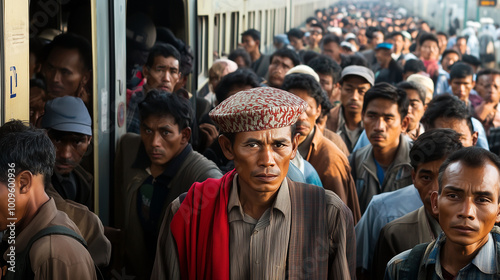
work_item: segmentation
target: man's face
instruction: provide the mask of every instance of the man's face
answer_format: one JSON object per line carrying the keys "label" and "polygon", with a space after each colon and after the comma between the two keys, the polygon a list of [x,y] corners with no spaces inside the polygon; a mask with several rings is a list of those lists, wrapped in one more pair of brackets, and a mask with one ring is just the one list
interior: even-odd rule
{"label": "man's face", "polygon": [[58,47],[55,47],[50,53],[44,65],[44,73],[47,83],[47,89],[48,93],[52,98],[64,96],[76,96],[89,80],[90,76],[90,71],[85,71],[84,63],[77,49],[66,49]]}
{"label": "man's face", "polygon": [[438,44],[434,41],[430,40],[427,40],[423,42],[423,43],[420,47],[420,51],[421,57],[425,60],[434,60],[438,58],[439,54],[439,48]]}
{"label": "man's face", "polygon": [[398,35],[393,37],[393,49],[394,53],[399,54],[401,53],[404,47],[404,38],[402,36]]}
{"label": "man's face", "polygon": [[446,50],[448,41],[446,37],[447,36],[441,35],[437,35],[437,36],[439,43],[439,48],[440,52],[439,53],[441,54]]}
{"label": "man's face", "polygon": [[289,165],[289,161],[295,157],[298,141],[297,137],[292,138],[290,127],[279,128],[259,131],[241,132],[235,134],[234,142],[231,146],[230,140],[222,135],[219,139],[220,144],[227,159],[234,161],[235,167],[238,174],[238,181],[240,188],[249,191],[260,193],[277,191],[287,174]]}
{"label": "man's face", "polygon": [[457,96],[460,100],[468,104],[469,100],[469,96],[472,89],[475,85],[475,83],[472,76],[468,76],[464,78],[455,78],[451,80],[450,81],[451,88],[453,95]]}
{"label": "man's face", "polygon": [[377,61],[381,66],[383,68],[387,68],[392,58],[391,55],[392,51],[387,49],[377,49],[375,52],[375,56]]}
{"label": "man's face", "polygon": [[333,94],[334,86],[332,76],[327,74],[319,74],[318,72],[318,75],[320,79],[320,84],[322,88],[327,94],[330,98]]}
{"label": "man's face", "polygon": [[425,107],[421,100],[417,90],[410,89],[406,89],[407,96],[410,101],[410,104],[408,112],[409,124],[408,130],[413,130],[417,128],[420,121],[425,111]]}
{"label": "man's face", "polygon": [[408,123],[407,119],[402,120],[398,109],[398,105],[389,100],[378,98],[371,101],[368,105],[363,115],[364,128],[371,144],[375,148],[385,149],[386,148],[393,148],[399,146],[399,139],[401,132],[406,130]]}
{"label": "man's face", "polygon": [[321,28],[317,27],[313,27],[309,28],[309,30],[310,35],[309,36],[309,41],[310,45],[315,46],[317,46],[323,37]]}
{"label": "man's face", "polygon": [[322,47],[322,54],[326,55],[333,59],[334,61],[338,61],[340,58],[341,49],[339,45],[338,46],[335,42],[331,42],[327,44],[324,44]]}
{"label": "man's face", "polygon": [[442,60],[441,64],[444,70],[449,73],[450,71],[450,67],[456,62],[460,60],[458,54],[454,53],[448,53]]}
{"label": "man's face", "polygon": [[433,214],[431,202],[431,193],[438,191],[438,182],[439,168],[446,158],[441,159],[425,163],[418,165],[417,169],[412,171],[412,178],[414,185],[418,191],[425,208],[428,213]]}
{"label": "man's face", "polygon": [[284,80],[285,75],[290,69],[294,67],[293,61],[290,58],[286,57],[274,56],[268,69],[269,74],[269,78],[268,80],[269,86],[277,88],[281,88],[282,85]]}
{"label": "man's face", "polygon": [[364,29],[360,29],[357,35],[356,36],[356,37],[358,40],[360,46],[368,44],[367,43],[366,30]]}
{"label": "man's face", "polygon": [[248,68],[245,62],[245,59],[241,56],[237,56],[239,57],[236,57],[234,61],[238,66],[239,69],[244,68]]}
{"label": "man's face", "polygon": [[476,144],[478,135],[477,132],[472,133],[465,119],[448,118],[440,117],[434,121],[434,128],[447,128],[451,129],[460,134],[460,140],[463,146],[466,147],[475,146]]}
{"label": "man's face", "polygon": [[143,70],[146,77],[147,85],[152,89],[157,89],[166,91],[173,92],[175,86],[178,82],[180,77],[179,68],[179,62],[176,58],[172,57],[166,57],[159,55],[154,58],[154,62],[151,67],[145,66]]}
{"label": "man's face", "polygon": [[294,48],[297,51],[302,50],[304,48],[304,44],[302,39],[296,37],[290,36],[289,39],[290,43]]}
{"label": "man's face", "polygon": [[347,113],[354,114],[361,114],[364,97],[364,95],[371,87],[370,83],[365,79],[361,77],[352,75],[344,77],[343,83],[342,83],[340,88],[341,92],[341,101],[343,108]]}
{"label": "man's face", "polygon": [[257,52],[259,49],[259,41],[254,40],[252,36],[248,35],[244,35],[246,36],[242,36],[242,45],[245,50],[249,53]]}
{"label": "man's face", "polygon": [[172,160],[176,156],[180,154],[187,144],[189,140],[190,134],[189,128],[186,128],[179,132],[179,127],[173,116],[169,115],[160,116],[152,115],[141,122],[140,134],[147,153],[151,161],[152,165],[159,166],[163,166]]}
{"label": "man's face", "polygon": [[60,131],[49,129],[48,135],[54,145],[56,149],[56,161],[54,171],[60,174],[64,175],[68,174],[73,171],[76,166],[78,166],[86,152],[91,140],[91,136],[86,135],[78,133]]}
{"label": "man's face", "polygon": [[378,32],[378,31],[373,33],[372,46],[374,47],[379,44],[384,42],[384,36],[382,32]]}
{"label": "man's face", "polygon": [[299,89],[289,89],[288,91],[292,93],[301,98],[309,104],[305,112],[300,115],[296,123],[296,133],[300,133],[299,143],[302,143],[306,138],[313,130],[317,119],[318,119],[321,114],[321,105],[317,104],[316,100],[308,94],[307,90]]}
{"label": "man's face", "polygon": [[478,93],[483,99],[484,101],[489,103],[498,104],[500,100],[500,75],[481,75],[478,80],[476,84],[476,89]]}
{"label": "man's face", "polygon": [[442,180],[442,189],[441,194],[434,193],[432,197],[433,209],[436,215],[439,215],[439,222],[442,229],[446,235],[447,241],[460,246],[466,246],[472,252],[481,247],[488,241],[488,235],[496,222],[500,222],[500,206],[498,201],[499,193],[499,182],[500,178],[498,169],[489,161],[483,166],[479,167],[470,167],[459,161],[450,164],[444,172]]}
{"label": "man's face", "polygon": [[467,53],[467,42],[465,38],[461,38],[456,41],[456,46],[459,52],[463,55]]}

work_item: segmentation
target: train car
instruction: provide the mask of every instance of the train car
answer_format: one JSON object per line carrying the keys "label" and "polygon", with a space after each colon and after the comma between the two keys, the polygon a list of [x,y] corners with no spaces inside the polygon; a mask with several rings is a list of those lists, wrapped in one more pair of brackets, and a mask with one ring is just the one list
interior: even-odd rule
{"label": "train car", "polygon": [[315,9],[325,8],[338,1],[298,0],[225,0],[221,1],[187,0],[151,0],[147,1],[131,0],[110,0],[106,1],[88,0],[39,0],[25,1],[3,0],[0,8],[2,37],[0,45],[0,86],[1,90],[0,107],[0,124],[12,119],[29,120],[30,113],[29,90],[29,43],[33,38],[40,37],[48,38],[64,32],[76,33],[88,39],[92,47],[92,78],[88,89],[91,94],[92,103],[90,112],[93,119],[93,139],[87,167],[94,174],[95,211],[100,217],[105,225],[113,225],[110,212],[113,207],[113,174],[114,154],[117,142],[126,131],[127,39],[131,32],[126,27],[129,19],[136,13],[142,13],[149,17],[156,27],[166,27],[192,48],[195,59],[193,73],[189,79],[187,87],[188,91],[195,93],[208,81],[208,70],[214,59],[228,54],[238,46],[242,32],[250,28],[256,28],[262,32],[261,48],[266,54],[274,51],[272,46],[274,35],[284,33],[291,28],[302,25],[307,17],[312,15]]}

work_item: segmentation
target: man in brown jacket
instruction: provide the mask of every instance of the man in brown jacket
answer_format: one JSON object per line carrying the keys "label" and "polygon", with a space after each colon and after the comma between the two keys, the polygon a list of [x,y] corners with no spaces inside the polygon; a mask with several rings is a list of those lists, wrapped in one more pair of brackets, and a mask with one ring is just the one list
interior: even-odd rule
{"label": "man in brown jacket", "polygon": [[128,242],[122,246],[125,253],[124,260],[127,274],[135,276],[139,279],[149,279],[155,255],[158,232],[166,209],[170,202],[190,188],[193,183],[203,181],[209,178],[220,178],[222,174],[215,164],[195,151],[189,142],[191,135],[192,111],[188,100],[173,94],[152,89],[139,105],[139,111],[141,123],[141,135],[130,133],[123,136],[118,147],[115,169],[115,196],[116,200],[115,219],[117,226],[124,231],[124,239]]}
{"label": "man in brown jacket", "polygon": [[316,120],[321,116],[321,105],[325,96],[321,94],[322,90],[321,86],[311,75],[303,74],[291,74],[286,76],[283,85],[283,89],[288,91],[301,98],[308,103],[308,107],[306,111],[300,115],[296,125],[296,131],[299,135],[299,143],[298,150],[302,157],[309,162],[316,169],[325,189],[331,190],[337,194],[352,211],[355,223],[360,219],[361,215],[360,209],[354,182],[351,175],[351,170],[348,160],[344,153],[340,151],[338,147],[322,135],[316,124]]}
{"label": "man in brown jacket", "polygon": [[[55,152],[54,147],[44,131],[32,128],[26,129],[21,121],[12,121],[3,125],[0,130],[0,231],[7,230],[2,241],[2,248],[6,249],[3,253],[2,265],[4,273],[23,273],[23,279],[97,279],[93,261],[89,253],[82,243],[70,236],[59,234],[46,235],[38,239],[28,248],[31,239],[41,231],[52,226],[61,226],[77,235],[81,235],[79,229],[68,217],[65,213],[57,210],[54,200],[45,193],[45,185],[49,184],[52,171],[55,161]],[[29,260],[30,267],[21,269],[22,261],[21,257],[26,249],[30,251],[26,256]]]}
{"label": "man in brown jacket", "polygon": [[187,194],[182,195],[171,203],[166,213],[160,233],[152,279],[350,279],[354,279],[354,242],[352,213],[334,192],[316,186],[293,182],[286,178],[289,162],[296,154],[299,138],[294,132],[294,124],[307,105],[303,100],[285,91],[268,87],[262,87],[242,91],[230,97],[220,104],[210,113],[210,117],[218,124],[223,134],[218,138],[226,157],[235,161],[235,169],[217,180],[210,179],[192,186]]}

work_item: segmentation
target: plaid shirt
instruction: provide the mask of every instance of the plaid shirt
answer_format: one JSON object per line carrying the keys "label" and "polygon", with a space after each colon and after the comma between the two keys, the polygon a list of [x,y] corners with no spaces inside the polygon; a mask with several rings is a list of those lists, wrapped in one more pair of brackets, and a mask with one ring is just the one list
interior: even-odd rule
{"label": "plaid shirt", "polygon": [[146,95],[143,90],[143,87],[136,87],[138,88],[134,89],[127,106],[127,132],[130,132],[140,134],[140,118],[138,104],[144,99]]}
{"label": "plaid shirt", "polygon": [[[500,273],[500,268],[498,265],[500,262],[500,244],[498,241],[498,234],[500,229],[497,226],[491,231],[497,235],[497,239],[494,239],[492,233],[489,234],[487,243],[482,247],[473,260],[459,271],[458,275],[454,278],[455,280],[466,279],[484,280],[489,279],[499,279]],[[442,232],[436,241],[430,243],[420,263],[418,279],[431,279],[435,280],[440,279],[444,279],[440,262],[440,251],[446,239],[446,235]],[[411,250],[408,250],[394,257],[388,264],[385,275],[386,280],[400,279],[400,271],[408,257]]]}

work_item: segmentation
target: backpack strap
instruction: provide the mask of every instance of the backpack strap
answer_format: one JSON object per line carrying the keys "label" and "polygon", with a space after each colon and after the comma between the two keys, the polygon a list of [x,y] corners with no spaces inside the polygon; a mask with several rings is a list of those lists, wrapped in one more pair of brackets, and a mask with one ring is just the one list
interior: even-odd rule
{"label": "backpack strap", "polygon": [[421,261],[429,244],[430,243],[424,243],[415,246],[410,252],[401,269],[400,278],[401,279],[414,280],[418,280],[419,269]]}
{"label": "backpack strap", "polygon": [[[29,255],[32,245],[38,240],[43,237],[56,234],[59,235],[63,235],[71,237],[76,240],[81,244],[87,249],[87,244],[85,240],[79,235],[74,231],[64,226],[59,225],[55,225],[43,229],[35,234],[29,241],[25,249],[16,256],[17,264],[15,273],[7,273],[7,279],[17,280],[32,279],[34,278],[34,274],[31,268],[31,264]],[[94,264],[97,276],[97,279],[104,279],[98,267]]]}

